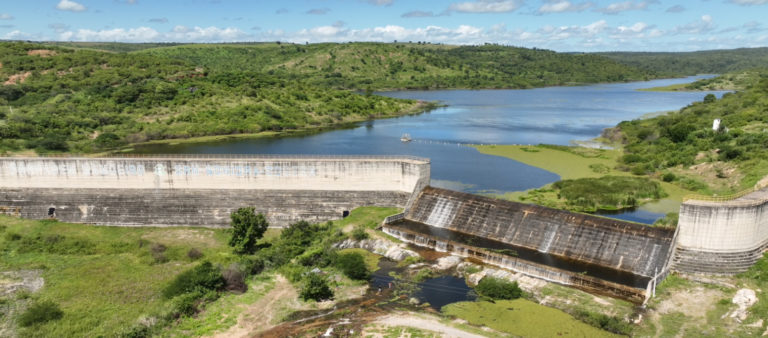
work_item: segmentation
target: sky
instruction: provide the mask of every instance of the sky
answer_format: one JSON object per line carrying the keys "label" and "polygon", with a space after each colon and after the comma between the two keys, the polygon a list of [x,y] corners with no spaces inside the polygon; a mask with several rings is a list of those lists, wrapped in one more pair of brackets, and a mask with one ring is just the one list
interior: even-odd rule
{"label": "sky", "polygon": [[555,50],[560,52],[627,51],[688,51],[768,46],[768,0],[650,0],[646,1],[626,0],[544,0],[540,1],[518,0],[271,0],[0,0],[0,39],[46,41],[151,42],[235,42],[276,41],[300,43],[366,41],[390,42],[402,41],[471,45],[488,43]]}

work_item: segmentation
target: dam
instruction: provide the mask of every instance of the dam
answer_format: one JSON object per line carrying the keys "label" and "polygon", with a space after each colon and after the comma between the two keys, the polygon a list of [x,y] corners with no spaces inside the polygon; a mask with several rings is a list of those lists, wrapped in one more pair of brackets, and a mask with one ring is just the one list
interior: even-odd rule
{"label": "dam", "polygon": [[658,228],[612,219],[485,197],[426,186],[421,192],[411,208],[398,217],[391,217],[383,227],[384,231],[402,240],[453,254],[472,258],[491,264],[555,282],[640,303],[650,294],[649,290],[666,269],[674,244],[674,229]]}
{"label": "dam", "polygon": [[658,282],[670,271],[700,274],[733,274],[745,271],[762,257],[768,245],[768,190],[764,188],[731,201],[685,201],[681,207],[679,225],[675,229],[651,227],[646,225],[430,187],[430,159],[410,156],[390,156],[154,155],[148,156],[72,157],[0,157],[0,214],[36,219],[56,219],[68,222],[117,226],[187,226],[228,227],[229,215],[239,207],[253,207],[266,216],[272,227],[283,227],[300,220],[319,222],[343,218],[354,208],[362,206],[401,207],[405,212],[387,218],[382,227],[383,231],[406,242],[465,257],[562,284],[639,303],[648,299]]}
{"label": "dam", "polygon": [[68,222],[124,226],[171,226],[175,225],[221,227],[229,226],[229,214],[240,207],[252,206],[266,215],[271,225],[279,227],[301,220],[320,222],[341,218],[352,209],[361,206],[392,206],[406,208],[412,195],[430,182],[429,159],[404,156],[248,156],[226,155],[187,156],[157,155],[158,156],[89,158],[23,157],[0,158],[0,212],[32,219],[54,218]]}

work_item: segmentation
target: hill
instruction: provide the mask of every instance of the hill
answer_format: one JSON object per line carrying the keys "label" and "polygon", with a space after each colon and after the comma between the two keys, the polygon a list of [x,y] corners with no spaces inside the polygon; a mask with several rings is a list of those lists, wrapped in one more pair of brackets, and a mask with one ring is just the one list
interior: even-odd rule
{"label": "hill", "polygon": [[[768,114],[768,70],[743,73],[746,90],[725,94],[720,100],[710,93],[702,102],[696,102],[682,109],[678,112],[649,119],[621,122],[617,127],[608,129],[604,133],[605,137],[623,143],[625,153],[620,160],[621,166],[637,175],[651,174],[678,184],[688,189],[709,193],[727,193],[751,187],[768,173]],[[722,120],[715,130],[714,119]]]}
{"label": "hill", "polygon": [[673,76],[703,74],[720,74],[743,71],[768,66],[768,47],[761,48],[744,48],[725,50],[713,50],[690,52],[603,52],[594,54],[606,57],[630,66],[635,67],[651,72]]}
{"label": "hill", "polygon": [[368,94],[363,95],[321,87],[304,80],[248,71],[232,73],[226,70],[209,72],[186,61],[140,53],[114,53],[84,49],[61,48],[34,44],[5,42],[0,45],[0,152],[35,149],[39,152],[55,151],[92,152],[115,148],[126,144],[161,139],[263,132],[324,127],[343,123],[415,113],[430,109],[431,104],[410,100],[395,99]]}
{"label": "hill", "polygon": [[525,88],[639,80],[657,77],[653,71],[642,71],[594,54],[566,54],[545,50],[490,45],[480,46],[454,46],[406,43],[372,43],[359,42],[342,44],[324,43],[305,45],[280,43],[192,45],[147,49],[139,53],[184,60],[213,72],[250,71],[262,72],[286,78],[305,78],[311,83],[341,89],[363,90],[465,88]]}

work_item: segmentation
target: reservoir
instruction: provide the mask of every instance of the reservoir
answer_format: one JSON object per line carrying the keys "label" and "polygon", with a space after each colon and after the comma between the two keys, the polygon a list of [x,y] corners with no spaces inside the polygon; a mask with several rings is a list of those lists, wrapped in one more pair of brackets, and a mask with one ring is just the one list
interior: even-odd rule
{"label": "reservoir", "polygon": [[[520,90],[456,90],[383,92],[377,94],[393,97],[442,102],[445,106],[424,114],[357,123],[346,128],[302,135],[187,144],[160,144],[143,146],[136,149],[138,153],[221,154],[411,155],[431,158],[432,186],[472,193],[493,194],[536,188],[558,180],[559,175],[509,159],[482,154],[465,144],[550,144],[567,145],[576,140],[588,140],[598,136],[604,128],[611,127],[622,121],[636,119],[646,114],[676,110],[696,101],[701,101],[708,92],[661,92],[639,91],[637,89],[684,83],[711,76],[703,75],[694,77],[613,84],[601,84],[573,87],[554,87]],[[641,210],[609,216],[644,223],[651,223],[662,215]],[[399,138],[407,132],[414,141],[403,143]],[[712,92],[720,97],[725,92]]]}

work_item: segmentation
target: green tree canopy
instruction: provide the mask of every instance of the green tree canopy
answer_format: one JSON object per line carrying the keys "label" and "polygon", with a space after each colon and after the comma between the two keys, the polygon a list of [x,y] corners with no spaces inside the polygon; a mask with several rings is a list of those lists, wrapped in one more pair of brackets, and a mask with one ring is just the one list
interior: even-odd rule
{"label": "green tree canopy", "polygon": [[236,254],[253,254],[257,246],[257,242],[263,235],[269,225],[264,215],[261,213],[255,214],[255,207],[238,208],[231,216],[232,236],[228,244],[233,247]]}

